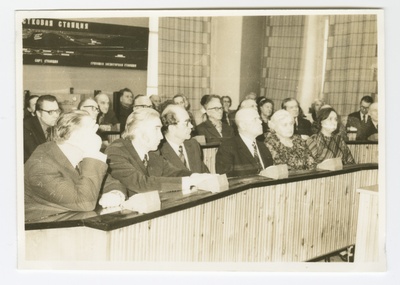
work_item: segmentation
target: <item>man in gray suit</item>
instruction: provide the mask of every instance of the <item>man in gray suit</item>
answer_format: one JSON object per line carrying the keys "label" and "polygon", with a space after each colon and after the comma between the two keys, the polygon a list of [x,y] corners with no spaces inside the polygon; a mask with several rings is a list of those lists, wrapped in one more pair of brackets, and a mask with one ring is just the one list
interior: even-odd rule
{"label": "man in gray suit", "polygon": [[202,159],[202,152],[199,144],[195,139],[191,139],[191,132],[193,128],[190,117],[188,113],[183,106],[177,105],[170,105],[166,107],[161,116],[163,126],[162,128],[165,138],[160,145],[160,149],[161,155],[173,165],[178,168],[184,170],[189,170],[196,173],[209,173],[209,171]]}

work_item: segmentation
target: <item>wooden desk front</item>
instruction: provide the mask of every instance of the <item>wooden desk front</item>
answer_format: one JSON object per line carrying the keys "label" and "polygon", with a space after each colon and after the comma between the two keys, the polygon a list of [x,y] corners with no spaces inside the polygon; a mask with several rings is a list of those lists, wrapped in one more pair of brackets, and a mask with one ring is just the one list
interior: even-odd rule
{"label": "wooden desk front", "polygon": [[230,189],[221,193],[213,194],[201,191],[190,196],[174,193],[162,197],[162,210],[155,212],[141,215],[127,210],[103,215],[97,212],[83,213],[67,213],[33,222],[25,225],[26,260],[99,261],[130,261],[141,262],[145,261],[182,262],[280,262],[307,261],[354,244],[356,240],[356,228],[358,209],[358,196],[355,191],[362,186],[376,184],[378,180],[378,164],[363,164],[345,167],[342,171],[315,171],[291,173],[289,178],[277,181],[258,176],[230,179]]}

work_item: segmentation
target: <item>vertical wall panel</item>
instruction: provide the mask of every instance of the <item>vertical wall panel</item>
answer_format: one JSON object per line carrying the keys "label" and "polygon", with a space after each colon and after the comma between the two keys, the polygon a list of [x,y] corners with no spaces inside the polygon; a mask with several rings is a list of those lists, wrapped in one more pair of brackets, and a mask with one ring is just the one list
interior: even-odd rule
{"label": "vertical wall panel", "polygon": [[158,73],[159,79],[159,94],[163,100],[170,99],[175,95],[179,93],[185,94],[189,100],[193,110],[199,109],[199,103],[202,95],[209,93],[210,89],[210,76],[209,72],[210,64],[210,25],[211,17],[185,17],[181,18],[173,17],[162,17],[159,21],[159,65],[168,67],[166,69],[160,68]]}

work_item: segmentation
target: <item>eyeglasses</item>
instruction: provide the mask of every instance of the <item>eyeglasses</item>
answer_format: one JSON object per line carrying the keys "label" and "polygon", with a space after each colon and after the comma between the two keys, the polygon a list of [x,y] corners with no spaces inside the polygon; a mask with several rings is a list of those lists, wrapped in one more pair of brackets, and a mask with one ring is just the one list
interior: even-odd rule
{"label": "eyeglasses", "polygon": [[134,105],[134,108],[152,108],[152,106],[150,105]]}
{"label": "eyeglasses", "polygon": [[51,117],[53,114],[57,114],[57,115],[61,113],[61,110],[59,109],[54,110],[50,110],[38,109],[45,112],[47,112]]}
{"label": "eyeglasses", "polygon": [[215,107],[213,108],[208,108],[207,110],[221,111],[224,109],[221,107]]}
{"label": "eyeglasses", "polygon": [[188,119],[184,121],[179,121],[175,123],[177,124],[179,123],[182,122],[184,126],[189,127],[189,124],[192,122],[190,121],[192,120]]}
{"label": "eyeglasses", "polygon": [[82,106],[85,108],[91,108],[92,112],[93,111],[99,112],[99,108],[95,106]]}

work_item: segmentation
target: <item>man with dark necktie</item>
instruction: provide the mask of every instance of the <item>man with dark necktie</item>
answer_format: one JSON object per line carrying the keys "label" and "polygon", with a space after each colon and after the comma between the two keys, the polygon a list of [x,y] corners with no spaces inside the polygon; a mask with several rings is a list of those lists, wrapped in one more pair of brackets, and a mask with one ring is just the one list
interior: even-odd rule
{"label": "man with dark necktie", "polygon": [[183,106],[177,105],[170,105],[166,107],[161,116],[163,126],[162,128],[165,138],[160,145],[160,151],[162,156],[177,168],[184,170],[188,170],[199,173],[209,173],[209,171],[202,159],[202,152],[199,144],[195,139],[191,139],[191,134],[193,127],[190,117],[188,113]]}
{"label": "man with dark necktie", "polygon": [[237,111],[235,119],[238,129],[238,135],[222,142],[218,149],[216,156],[216,172],[220,174],[226,173],[228,177],[257,174],[262,170],[273,164],[272,156],[265,144],[256,140],[256,137],[262,133],[262,125],[261,120],[257,111],[251,108],[245,108]]}
{"label": "man with dark necktie", "polygon": [[367,139],[368,127],[371,123],[371,118],[369,114],[368,113],[370,106],[373,102],[373,98],[372,97],[367,95],[367,96],[362,97],[361,101],[360,102],[360,110],[356,112],[354,112],[348,115],[348,117],[346,127],[347,130],[357,130],[356,140],[365,140]]}
{"label": "man with dark necktie", "polygon": [[162,157],[157,150],[160,141],[163,137],[161,131],[162,126],[158,112],[151,108],[140,108],[131,113],[127,119],[126,128],[122,138],[114,141],[107,148],[105,152],[109,160],[109,168],[111,176],[119,181],[127,188],[125,193],[119,190],[105,191],[98,203],[104,207],[110,207],[119,206],[127,198],[138,193],[148,192],[156,190],[160,193],[180,191],[184,194],[189,194],[193,188],[203,181],[209,178],[208,174],[193,173],[188,169],[179,169]]}
{"label": "man with dark necktie", "polygon": [[38,145],[46,142],[47,134],[47,130],[51,127],[55,125],[61,111],[59,108],[59,106],[55,96],[50,95],[41,95],[37,101],[36,106],[36,116],[32,116],[28,118],[23,121],[24,127],[23,126],[24,142],[24,162],[26,162]]}

